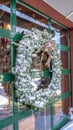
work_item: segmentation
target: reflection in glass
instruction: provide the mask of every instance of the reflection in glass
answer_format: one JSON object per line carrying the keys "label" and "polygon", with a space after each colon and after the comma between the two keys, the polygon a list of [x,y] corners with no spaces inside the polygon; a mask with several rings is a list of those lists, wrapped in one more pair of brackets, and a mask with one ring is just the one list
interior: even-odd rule
{"label": "reflection in glass", "polygon": [[57,31],[55,31],[55,40],[57,44],[60,44],[60,34],[59,30]]}
{"label": "reflection in glass", "polygon": [[62,64],[62,67],[66,69],[67,67],[67,70],[69,66],[68,61],[68,52],[62,51],[60,51]]}
{"label": "reflection in glass", "polygon": [[18,106],[18,110],[19,112],[27,109],[27,108],[28,107],[23,104],[18,102],[17,104]]}
{"label": "reflection in glass", "polygon": [[11,70],[11,53],[10,40],[5,38],[0,38],[0,73],[4,73],[12,71]]}
{"label": "reflection in glass", "polygon": [[6,127],[0,130],[13,130],[13,125],[10,125]]}
{"label": "reflection in glass", "polygon": [[19,121],[19,130],[46,130],[50,129],[51,125],[51,121],[50,110],[48,106],[47,108],[46,108],[43,110],[39,110],[39,111],[35,113],[32,111],[32,115]]}
{"label": "reflection in glass", "polygon": [[70,31],[61,26],[57,24],[53,21],[52,24],[53,29],[54,27],[55,35],[55,39],[57,44],[61,44],[67,46],[68,46],[69,42],[68,44],[69,40],[68,31]]}
{"label": "reflection in glass", "polygon": [[16,31],[22,33],[24,31],[28,31],[32,29],[33,28],[37,28],[41,30],[46,29],[44,28],[48,28],[48,23],[47,19],[40,15],[25,7],[17,3],[17,15],[16,13],[17,17],[17,24]]}
{"label": "reflection in glass", "polygon": [[35,114],[35,130],[49,130],[51,126],[51,118],[50,111],[49,107],[45,108],[43,109],[45,110],[40,110],[36,113]]}
{"label": "reflection in glass", "polygon": [[23,119],[19,121],[19,130],[35,130],[35,118],[33,114],[32,116],[31,116],[27,118],[23,118]]}
{"label": "reflection in glass", "polygon": [[69,113],[70,102],[70,98],[65,98],[67,99],[64,99],[60,101],[58,101],[58,102],[54,104],[54,126],[55,126],[66,117]]}
{"label": "reflection in glass", "polygon": [[61,88],[61,90],[62,94],[69,91],[69,75],[62,75]]}
{"label": "reflection in glass", "polygon": [[70,88],[69,87],[69,75],[61,75],[61,89],[59,90],[57,90],[58,95],[64,94],[64,93],[68,92]]}
{"label": "reflection in glass", "polygon": [[11,87],[11,83],[9,82],[7,83],[0,83],[0,120],[4,119],[5,118],[12,115],[12,98]]}
{"label": "reflection in glass", "polygon": [[[5,21],[4,22],[0,21],[0,28],[6,29],[5,30],[11,30],[11,27],[10,24],[8,24],[9,22],[7,23]],[[7,18],[7,17],[6,17]],[[9,21],[9,20],[8,21]]]}
{"label": "reflection in glass", "polygon": [[62,45],[68,46],[68,31],[66,29],[62,29],[60,32],[60,40],[61,44],[64,44]]}
{"label": "reflection in glass", "polygon": [[[11,4],[10,0],[1,0],[0,3],[0,19],[1,19],[0,23],[0,27],[3,28],[4,28],[4,24],[10,24],[10,14],[6,12],[8,12],[8,8],[10,8],[10,2]],[[7,26],[5,29],[9,30],[9,28]]]}
{"label": "reflection in glass", "polygon": [[55,126],[67,116],[63,113],[62,105],[62,101],[58,101],[55,105],[54,103],[54,126]]}
{"label": "reflection in glass", "polygon": [[9,7],[10,7],[10,0],[3,0],[5,1],[1,0],[0,3],[0,4],[5,5]]}

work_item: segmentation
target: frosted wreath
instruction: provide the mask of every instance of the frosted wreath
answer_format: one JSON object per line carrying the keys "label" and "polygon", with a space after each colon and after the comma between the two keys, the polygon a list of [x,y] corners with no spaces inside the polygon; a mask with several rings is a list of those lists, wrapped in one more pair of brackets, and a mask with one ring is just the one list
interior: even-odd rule
{"label": "frosted wreath", "polygon": [[[16,95],[20,103],[24,103],[24,104],[33,106],[37,108],[44,108],[51,98],[53,98],[57,96],[58,95],[57,90],[60,90],[61,86],[61,62],[60,57],[58,51],[57,45],[55,43],[53,47],[52,48],[52,44],[56,42],[51,40],[52,35],[49,34],[47,30],[41,31],[37,29],[32,29],[32,31],[25,34],[22,39],[19,43],[17,49],[16,66],[15,64],[14,72],[16,79],[15,83],[16,91]],[[50,83],[46,89],[40,88],[42,89],[38,90],[37,92],[32,83],[32,79],[30,73],[31,66],[32,62],[32,55],[35,54],[37,55],[45,45],[47,50],[48,47],[48,52],[49,50],[51,55],[52,69],[52,78]],[[49,64],[49,61],[46,63]],[[50,50],[51,47],[51,52]]]}

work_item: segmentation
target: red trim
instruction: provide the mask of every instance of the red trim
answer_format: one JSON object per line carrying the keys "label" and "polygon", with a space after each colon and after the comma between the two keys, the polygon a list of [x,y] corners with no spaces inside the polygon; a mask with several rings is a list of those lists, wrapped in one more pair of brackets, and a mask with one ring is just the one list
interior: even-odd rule
{"label": "red trim", "polygon": [[73,77],[72,79],[73,75],[73,28],[71,29],[70,30],[70,42],[71,46],[70,44],[71,48],[71,74],[72,86],[72,92],[71,90],[72,94],[72,107],[73,105]]}
{"label": "red trim", "polygon": [[68,27],[71,28],[73,27],[73,22],[72,22],[64,17],[64,16],[57,11],[46,3],[42,0],[24,0],[22,1],[28,4],[42,12],[55,20]]}

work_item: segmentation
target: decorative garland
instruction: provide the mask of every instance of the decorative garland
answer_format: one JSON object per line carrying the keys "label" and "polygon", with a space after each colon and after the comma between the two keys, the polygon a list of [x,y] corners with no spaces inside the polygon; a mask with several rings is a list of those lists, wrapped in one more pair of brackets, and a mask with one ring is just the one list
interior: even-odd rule
{"label": "decorative garland", "polygon": [[[24,104],[33,106],[37,108],[44,108],[51,98],[53,98],[57,96],[57,90],[61,88],[61,63],[60,58],[58,52],[57,46],[54,41],[51,40],[52,36],[52,35],[49,34],[47,30],[41,31],[37,29],[32,29],[32,31],[28,33],[25,34],[22,39],[18,45],[17,52],[16,64],[14,72],[16,77],[15,85],[16,89],[16,94],[20,103],[24,103]],[[36,91],[36,87],[35,89],[32,83],[32,79],[30,73],[31,66],[32,62],[32,58],[33,54],[36,55],[41,51],[45,46],[46,52],[47,50],[50,55],[50,61],[48,58],[47,63],[48,67],[51,59],[52,65],[52,71],[51,69],[52,74],[52,78],[50,83],[46,89],[41,88],[40,90]]]}

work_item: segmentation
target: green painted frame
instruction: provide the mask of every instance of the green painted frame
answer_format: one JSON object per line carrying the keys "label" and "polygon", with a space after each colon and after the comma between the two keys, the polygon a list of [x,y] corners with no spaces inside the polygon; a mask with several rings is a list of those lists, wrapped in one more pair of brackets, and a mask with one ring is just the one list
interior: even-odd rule
{"label": "green painted frame", "polygon": [[[40,12],[34,8],[27,4],[21,0],[11,0],[11,31],[3,30],[5,29],[0,29],[0,37],[10,38],[11,40],[11,42],[15,42],[17,38],[18,39],[20,40],[21,37],[20,34],[16,34],[16,6],[17,2],[23,5],[23,6],[28,8],[39,14],[44,17],[45,17],[48,21],[49,17],[43,13]],[[15,89],[14,91],[14,84],[12,84],[12,90],[13,106],[13,115],[2,120],[0,120],[0,129],[1,129],[12,124],[13,126],[13,130],[17,130],[19,129],[18,126],[18,121],[22,119],[31,115],[32,113],[32,111],[30,109],[24,110],[20,112],[18,112],[18,109],[17,100],[14,93]],[[46,105],[49,106],[50,106],[51,122],[51,130],[57,130],[62,126],[69,120],[70,116],[69,114],[67,117],[65,117],[54,129],[54,117],[53,119],[54,111],[53,104],[54,104],[58,101],[64,99],[68,97],[71,97],[71,91],[69,91],[61,95],[54,99],[50,99],[52,100]],[[15,78],[13,74],[11,73],[0,73],[0,81],[3,82],[7,82],[12,81],[10,82],[14,81]],[[15,65],[16,50],[16,46],[13,44],[11,44],[11,66],[14,67]],[[58,45],[58,49],[59,49],[63,51],[67,51],[68,53],[70,52],[70,48],[68,44],[68,46],[61,45]],[[70,75],[71,71],[70,69],[63,69],[62,72],[63,75]],[[46,75],[49,76],[50,74],[49,72],[45,71],[43,72],[45,77]],[[55,21],[57,24],[63,27],[69,31],[69,29],[68,28],[63,26],[64,25],[60,25],[57,21]],[[70,60],[70,55],[69,58]],[[52,21],[54,21],[53,19]],[[69,40],[69,37],[68,38]]]}

